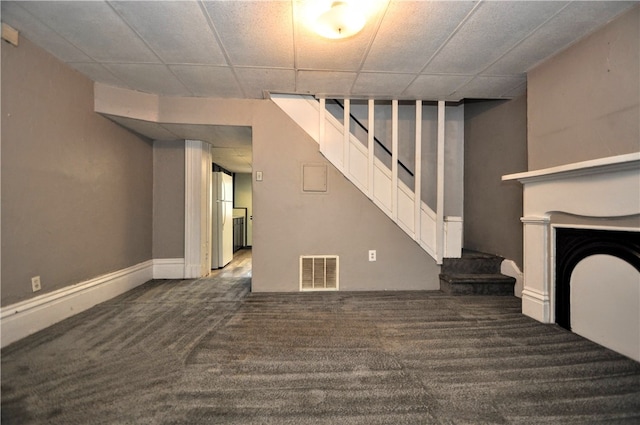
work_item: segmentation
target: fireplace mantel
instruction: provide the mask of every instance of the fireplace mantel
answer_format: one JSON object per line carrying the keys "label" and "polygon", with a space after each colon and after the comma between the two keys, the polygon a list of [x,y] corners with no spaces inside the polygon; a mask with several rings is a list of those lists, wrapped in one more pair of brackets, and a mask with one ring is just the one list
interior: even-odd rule
{"label": "fireplace mantel", "polygon": [[[557,212],[574,216],[581,224],[575,227],[585,227],[584,222],[592,219],[594,224],[586,227],[613,230],[620,230],[618,224],[621,218],[637,218],[632,223],[638,223],[640,219],[640,152],[627,154],[503,176],[502,181],[520,181],[523,185],[523,212],[524,254],[524,286],[522,294],[522,313],[545,323],[555,323],[555,296],[553,288],[554,277],[554,224],[551,216]],[[623,230],[640,231],[640,225],[633,224],[631,228],[627,227]]]}
{"label": "fireplace mantel", "polygon": [[623,155],[603,158],[564,165],[543,169],[520,173],[506,175],[502,177],[502,181],[517,180],[524,184],[545,181],[551,181],[559,179],[602,173],[608,173],[640,168],[640,152]]}

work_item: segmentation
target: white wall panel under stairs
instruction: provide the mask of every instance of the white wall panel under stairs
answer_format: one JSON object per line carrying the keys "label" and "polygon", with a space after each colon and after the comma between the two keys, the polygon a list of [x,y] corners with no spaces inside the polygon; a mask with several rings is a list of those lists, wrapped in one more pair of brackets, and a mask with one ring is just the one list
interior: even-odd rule
{"label": "white wall panel under stairs", "polygon": [[[368,100],[367,139],[366,145],[348,130],[352,120],[357,120],[350,112],[350,100],[344,99],[344,118],[340,120],[327,110],[325,99],[316,100],[313,96],[271,94],[271,99],[319,144],[321,153],[357,187],[365,194],[406,233],[440,264],[443,258],[457,258],[461,256],[462,242],[462,217],[463,127],[463,113],[452,113],[453,119],[446,121],[445,110],[451,107],[442,102],[437,104],[437,155],[422,155],[422,146],[431,134],[422,134],[423,117],[422,112],[424,106],[422,101],[415,101],[415,140],[398,140],[398,101],[392,100],[390,121],[391,127],[391,168],[376,153],[375,143],[380,143],[374,133],[375,119],[380,120],[380,113],[374,114],[376,104],[374,100]],[[415,164],[401,164],[412,177],[414,183],[412,188],[398,177],[398,156],[399,146],[415,149]],[[430,206],[425,200],[422,175],[422,169],[436,170],[437,182],[427,182],[433,185],[437,193],[435,205]],[[450,137],[446,137],[445,128],[453,129]],[[448,216],[443,215],[445,211],[454,213]],[[436,108],[432,102],[426,107]],[[431,129],[434,123],[427,123]]]}

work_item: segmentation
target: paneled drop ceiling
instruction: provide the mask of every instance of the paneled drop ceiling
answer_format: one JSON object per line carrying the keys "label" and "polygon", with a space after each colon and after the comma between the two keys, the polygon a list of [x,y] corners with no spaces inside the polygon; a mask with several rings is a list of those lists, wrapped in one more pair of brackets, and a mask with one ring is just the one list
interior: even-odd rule
{"label": "paneled drop ceiling", "polygon": [[[525,93],[527,71],[600,27],[639,2],[635,1],[434,1],[368,0],[364,3],[377,5],[363,31],[345,40],[325,40],[314,34],[299,20],[302,3],[312,0],[210,1],[1,1],[1,20],[19,30],[22,35],[95,81],[111,85],[160,95],[229,98],[263,98],[266,92],[302,93],[321,96],[443,100],[458,100],[468,98],[505,99]],[[120,124],[146,135],[167,132],[174,135],[201,133],[202,129],[172,129],[170,125],[153,126],[120,120]],[[238,137],[248,132],[239,130]]]}
{"label": "paneled drop ceiling", "polygon": [[230,171],[240,173],[252,173],[252,127],[243,126],[188,124],[164,123],[157,123],[119,116],[104,114],[107,118],[136,133],[152,140],[163,140],[167,141],[182,140],[198,140],[212,144],[212,156],[216,164]]}

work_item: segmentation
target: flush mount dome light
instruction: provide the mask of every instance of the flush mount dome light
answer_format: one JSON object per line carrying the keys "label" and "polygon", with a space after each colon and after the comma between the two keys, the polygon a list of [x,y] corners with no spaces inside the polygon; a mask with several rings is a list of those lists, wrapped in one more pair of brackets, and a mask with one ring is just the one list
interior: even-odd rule
{"label": "flush mount dome light", "polygon": [[364,13],[352,4],[346,1],[334,1],[327,4],[328,8],[318,10],[313,25],[315,32],[324,37],[332,39],[338,39],[350,37],[358,33],[364,26],[366,22]]}

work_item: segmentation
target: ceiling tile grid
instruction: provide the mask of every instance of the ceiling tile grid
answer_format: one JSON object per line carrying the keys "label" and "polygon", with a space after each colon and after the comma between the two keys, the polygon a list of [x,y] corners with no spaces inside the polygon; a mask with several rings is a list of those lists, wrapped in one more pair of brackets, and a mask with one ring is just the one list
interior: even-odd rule
{"label": "ceiling tile grid", "polygon": [[[509,93],[526,83],[526,76],[519,77],[515,76],[477,76],[456,90],[458,90],[465,93],[465,97],[478,99],[489,98],[507,98]],[[453,97],[456,98],[456,93],[453,93]]]}
{"label": "ceiling tile grid", "polygon": [[100,1],[36,1],[32,2],[22,2],[21,6],[64,38],[94,60],[98,62],[125,63],[160,63],[159,59],[111,7],[108,3]]}
{"label": "ceiling tile grid", "polygon": [[473,8],[476,2],[470,1],[451,2],[445,7],[440,7],[437,2],[412,2],[392,1],[388,7],[382,23],[363,66],[363,71],[381,71],[415,73],[419,73],[448,37]]}
{"label": "ceiling tile grid", "polygon": [[242,85],[243,91],[248,98],[262,98],[265,92],[292,93],[296,91],[296,73],[294,69],[256,68],[235,67],[235,72]]}
{"label": "ceiling tile grid", "polygon": [[418,76],[402,94],[402,98],[418,99],[429,100],[433,99],[444,100],[460,100],[452,96],[457,89],[471,80],[474,76],[460,75],[432,75],[424,74]]}
{"label": "ceiling tile grid", "polygon": [[191,96],[204,97],[239,98],[244,97],[243,93],[237,82],[236,78],[231,68],[201,65],[169,65],[169,68],[172,72],[189,90]]}
{"label": "ceiling tile grid", "polygon": [[94,62],[68,62],[69,65],[92,80],[101,82],[101,83],[118,87],[133,89],[133,87],[129,85],[102,64]]}
{"label": "ceiling tile grid", "polygon": [[357,74],[354,72],[342,72],[328,71],[302,70],[297,72],[297,92],[307,94],[317,94],[339,96],[342,92],[349,95]]}
{"label": "ceiling tile grid", "polygon": [[293,24],[291,3],[283,1],[209,1],[204,4],[214,25],[223,46],[231,62],[231,65],[287,68],[293,68]]}
{"label": "ceiling tile grid", "polygon": [[128,85],[136,90],[149,93],[153,93],[165,96],[191,96],[193,95],[169,69],[166,65],[160,64],[132,63],[105,63],[104,66],[111,72]]}
{"label": "ceiling tile grid", "polygon": [[[365,98],[444,100],[456,101],[467,98],[508,99],[526,93],[526,72],[585,37],[632,7],[640,7],[638,1],[573,1],[473,0],[443,1],[365,0],[365,4],[378,6],[361,32],[345,40],[326,40],[314,34],[300,18],[299,7],[312,0],[272,0],[56,1],[4,1],[0,2],[2,21],[14,27],[25,37],[96,82],[166,96],[181,96],[260,99],[273,92]],[[170,124],[141,122],[113,118],[117,123],[155,139],[192,138],[207,141],[222,150],[220,154],[235,159],[245,167],[250,163],[250,136],[243,129],[233,129],[236,139],[213,126],[179,127]]]}
{"label": "ceiling tile grid", "polygon": [[158,56],[164,63],[173,64],[194,64],[227,65],[226,60],[219,46],[215,36],[199,4],[195,2],[149,1],[118,1],[110,3],[117,12]]}
{"label": "ceiling tile grid", "polygon": [[546,59],[565,49],[593,31],[594,23],[606,23],[625,10],[638,4],[638,2],[621,1],[603,2],[594,1],[590,2],[569,3],[550,19],[542,25],[532,34],[518,45],[516,49],[510,52],[483,72],[496,75],[514,74],[528,71]]}
{"label": "ceiling tile grid", "polygon": [[381,97],[386,98],[395,96],[399,93],[402,93],[412,82],[416,77],[412,74],[390,73],[380,73],[360,72],[357,77],[351,91],[352,95],[360,97],[369,95],[373,93],[375,97]]}
{"label": "ceiling tile grid", "polygon": [[[213,1],[2,1],[2,19],[36,43],[95,81],[156,94],[180,96],[261,98],[269,91],[367,97],[375,96],[457,100],[482,94],[490,98],[502,98],[514,92],[510,84],[521,80],[530,68],[565,48],[638,3],[634,1],[429,1],[375,0],[381,7],[373,13],[362,32],[344,40],[325,40],[312,33],[304,23],[297,20],[297,7],[311,0]],[[485,82],[487,86],[481,89],[478,84]]]}
{"label": "ceiling tile grid", "polygon": [[49,25],[36,17],[22,7],[24,3],[1,1],[2,22],[8,22],[13,26],[26,34],[31,41],[53,54],[64,62],[93,61],[90,57],[85,54],[79,49],[55,32]]}
{"label": "ceiling tile grid", "polygon": [[504,54],[563,6],[563,2],[533,2],[522,1],[518,2],[482,2],[474,11],[464,24],[453,36],[426,67],[424,72],[431,73],[443,73],[478,74]]}

